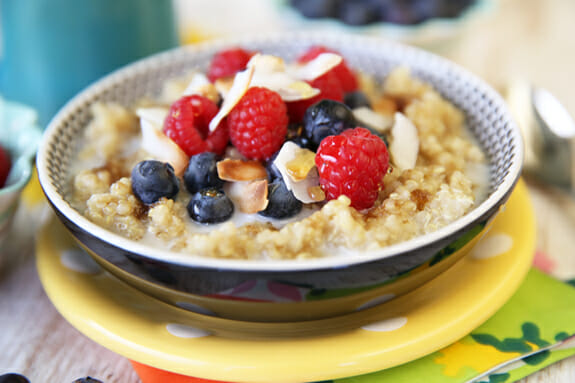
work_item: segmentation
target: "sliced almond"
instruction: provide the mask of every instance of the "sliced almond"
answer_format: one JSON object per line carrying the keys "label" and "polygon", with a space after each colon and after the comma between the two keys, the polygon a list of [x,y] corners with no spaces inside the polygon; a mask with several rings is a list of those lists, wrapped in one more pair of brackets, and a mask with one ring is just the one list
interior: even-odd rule
{"label": "sliced almond", "polygon": [[295,158],[294,158],[286,163],[286,168],[288,175],[293,181],[298,182],[304,180],[315,165],[315,153],[308,149],[302,149],[295,152]]}
{"label": "sliced almond", "polygon": [[251,160],[228,159],[230,158],[218,162],[217,165],[218,176],[222,179],[228,181],[249,181],[267,178],[267,173],[265,167],[260,162]]}
{"label": "sliced almond", "polygon": [[162,132],[161,127],[162,125],[157,123],[154,119],[141,118],[140,122],[142,134],[142,148],[157,160],[169,163],[174,169],[174,171],[177,176],[181,176],[184,172],[188,164],[189,159],[185,152],[174,142]]}
{"label": "sliced almond", "polygon": [[399,112],[396,111],[394,124],[391,130],[391,143],[390,141],[389,149],[392,160],[396,167],[403,171],[414,168],[417,160],[419,149],[419,140],[417,128],[415,126],[406,116]]}
{"label": "sliced almond", "polygon": [[232,86],[225,96],[222,106],[214,118],[210,121],[209,129],[212,133],[216,129],[219,124],[229,113],[240,100],[249,88],[254,72],[254,67],[252,66],[243,71],[236,74]]}
{"label": "sliced almond", "polygon": [[312,87],[306,82],[293,77],[286,70],[285,62],[281,58],[274,56],[257,54],[252,57],[247,66],[254,68],[254,74],[250,86],[254,86],[264,87],[274,91],[280,95],[284,101],[294,101],[312,98],[317,95],[321,91]]}
{"label": "sliced almond", "polygon": [[215,103],[219,103],[220,97],[218,89],[210,82],[205,74],[198,72],[193,75],[191,80],[186,88],[183,93],[183,96],[200,95],[209,99]]}
{"label": "sliced almond", "polygon": [[293,142],[287,141],[283,145],[275,159],[274,164],[282,176],[283,181],[286,185],[287,189],[291,191],[297,199],[304,203],[313,203],[318,201],[310,195],[309,190],[313,190],[312,188],[319,185],[319,177],[316,166],[313,166],[307,173],[305,179],[298,181],[293,180],[289,173],[287,164],[291,161],[296,159],[301,151],[307,150],[308,149],[303,149]]}
{"label": "sliced almond", "polygon": [[367,107],[361,107],[353,109],[353,115],[356,120],[361,123],[375,130],[380,133],[385,133],[393,126],[394,120],[393,116],[383,115],[378,113]]}
{"label": "sliced almond", "polygon": [[310,171],[305,179],[301,181],[297,182],[290,181],[288,186],[296,198],[303,203],[312,203],[320,201],[317,198],[321,196],[314,192],[316,191],[315,187],[320,187],[319,180],[319,174],[317,168],[314,166]]}
{"label": "sliced almond", "polygon": [[144,107],[136,109],[136,114],[140,119],[144,119],[149,121],[153,123],[159,130],[163,126],[165,118],[166,118],[170,109],[163,107]]}
{"label": "sliced almond", "polygon": [[315,58],[303,64],[298,64],[288,67],[288,73],[293,77],[300,80],[311,81],[321,76],[341,63],[343,59],[341,56],[333,53],[322,53]]}
{"label": "sliced almond", "polygon": [[229,197],[239,209],[243,213],[250,214],[254,214],[264,210],[268,204],[268,183],[266,179],[249,181],[232,182],[228,189],[227,194]]}

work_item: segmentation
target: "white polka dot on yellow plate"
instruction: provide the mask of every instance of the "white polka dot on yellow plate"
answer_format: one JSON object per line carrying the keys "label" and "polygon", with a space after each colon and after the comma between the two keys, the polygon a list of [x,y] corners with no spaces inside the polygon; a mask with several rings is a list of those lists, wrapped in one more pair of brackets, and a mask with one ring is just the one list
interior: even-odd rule
{"label": "white polka dot on yellow plate", "polygon": [[477,244],[471,251],[470,256],[476,259],[485,259],[501,255],[506,253],[512,249],[513,245],[513,239],[510,235],[503,233],[490,233],[490,234],[481,239]]}
{"label": "white polka dot on yellow plate", "polygon": [[78,248],[68,248],[70,249],[63,250],[60,255],[60,260],[63,266],[72,271],[85,274],[97,274],[102,271],[101,267],[84,251]]}
{"label": "white polka dot on yellow plate", "polygon": [[407,323],[408,319],[405,317],[397,317],[375,322],[364,326],[361,328],[368,331],[381,332],[388,332],[397,330],[403,327]]}
{"label": "white polka dot on yellow plate", "polygon": [[189,326],[178,324],[171,323],[166,326],[167,331],[171,334],[177,337],[182,338],[196,338],[205,337],[211,335],[211,333],[202,329],[197,328]]}

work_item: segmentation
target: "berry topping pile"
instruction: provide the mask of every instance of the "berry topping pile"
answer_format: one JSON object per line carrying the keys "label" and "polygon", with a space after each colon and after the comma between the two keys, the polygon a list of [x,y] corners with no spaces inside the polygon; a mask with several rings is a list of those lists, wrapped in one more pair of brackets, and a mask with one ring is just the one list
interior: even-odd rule
{"label": "berry topping pile", "polygon": [[[154,159],[140,162],[132,169],[132,191],[143,204],[151,206],[164,199],[180,199],[186,203],[189,217],[199,224],[213,224],[227,221],[237,212],[281,220],[297,216],[306,205],[319,207],[327,201],[346,196],[352,207],[361,210],[372,208],[384,187],[384,178],[389,168],[389,156],[384,134],[377,127],[379,123],[377,113],[371,110],[370,98],[359,89],[356,74],[338,53],[318,45],[306,51],[293,63],[285,63],[281,58],[232,47],[213,56],[207,75],[197,74],[181,97],[164,112],[159,108],[143,108],[138,111],[142,127],[143,147]],[[361,121],[355,114],[357,109],[363,109]]]}
{"label": "berry topping pile", "polygon": [[10,157],[8,153],[5,149],[0,146],[0,188],[4,186],[8,177],[11,167],[11,161]]}

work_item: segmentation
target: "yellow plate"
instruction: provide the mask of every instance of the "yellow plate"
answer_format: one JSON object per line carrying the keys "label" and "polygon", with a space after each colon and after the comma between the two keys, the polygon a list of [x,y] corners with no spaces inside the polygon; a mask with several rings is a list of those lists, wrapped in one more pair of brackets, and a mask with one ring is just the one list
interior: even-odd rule
{"label": "yellow plate", "polygon": [[[464,336],[494,314],[516,291],[530,267],[535,245],[535,227],[533,213],[526,186],[520,181],[503,211],[498,215],[489,231],[468,256],[446,272],[417,290],[365,311],[371,323],[355,329],[334,334],[286,339],[242,339],[217,336],[192,325],[210,325],[208,317],[186,311],[155,300],[126,285],[100,269],[75,243],[60,224],[48,224],[41,231],[37,245],[37,261],[40,278],[49,297],[63,316],[80,331],[102,345],[132,360],[171,372],[207,379],[241,382],[304,382],[334,379],[367,373],[395,366],[421,357],[444,347]],[[240,326],[246,323],[215,318],[216,325]],[[275,325],[265,324],[267,333]],[[277,326],[290,326],[283,322]]]}

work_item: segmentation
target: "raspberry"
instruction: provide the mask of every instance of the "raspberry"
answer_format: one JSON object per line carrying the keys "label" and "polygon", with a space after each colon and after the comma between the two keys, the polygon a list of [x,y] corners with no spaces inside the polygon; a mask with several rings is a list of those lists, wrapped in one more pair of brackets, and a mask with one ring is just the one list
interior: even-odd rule
{"label": "raspberry", "polygon": [[0,145],[0,188],[3,187],[10,171],[11,165],[11,161],[10,157],[5,149],[3,149]]}
{"label": "raspberry", "polygon": [[231,48],[218,52],[213,56],[207,75],[209,80],[213,82],[219,78],[231,76],[240,71],[244,70],[252,55],[252,53],[240,48]]}
{"label": "raspberry", "polygon": [[231,141],[241,154],[248,158],[260,160],[266,160],[281,148],[286,136],[288,121],[286,105],[277,93],[266,88],[258,87],[251,87],[227,116],[227,120]]}
{"label": "raspberry", "polygon": [[[350,68],[344,59],[339,65],[332,69],[332,70],[336,75],[341,84],[342,88],[344,92],[352,92],[358,90],[358,82],[357,78],[355,74]],[[304,63],[310,61],[318,56],[323,53],[331,53],[340,54],[337,52],[322,46],[314,46],[307,50],[297,61],[300,63]]]}
{"label": "raspberry", "polygon": [[164,123],[163,131],[170,138],[189,156],[208,151],[216,153],[220,155],[225,151],[229,138],[227,129],[224,122],[220,123],[216,129],[212,132],[209,131],[209,124],[212,119],[218,112],[218,106],[210,100],[200,95],[183,96],[171,105],[168,115]]}
{"label": "raspberry", "polygon": [[344,93],[338,80],[336,74],[332,71],[330,71],[308,83],[313,87],[320,90],[320,94],[309,99],[301,100],[287,103],[289,117],[291,123],[300,123],[303,119],[307,108],[323,99],[328,99],[340,102],[343,102]]}
{"label": "raspberry", "polygon": [[354,129],[347,130],[336,136],[328,136],[321,142],[316,155],[315,162],[319,172],[321,187],[326,194],[328,200],[335,199],[342,195],[346,195],[351,201],[351,206],[360,210],[372,207],[378,196],[379,191],[383,188],[383,178],[387,171],[389,164],[389,155],[385,143],[378,137],[374,135],[367,129],[358,127]]}

